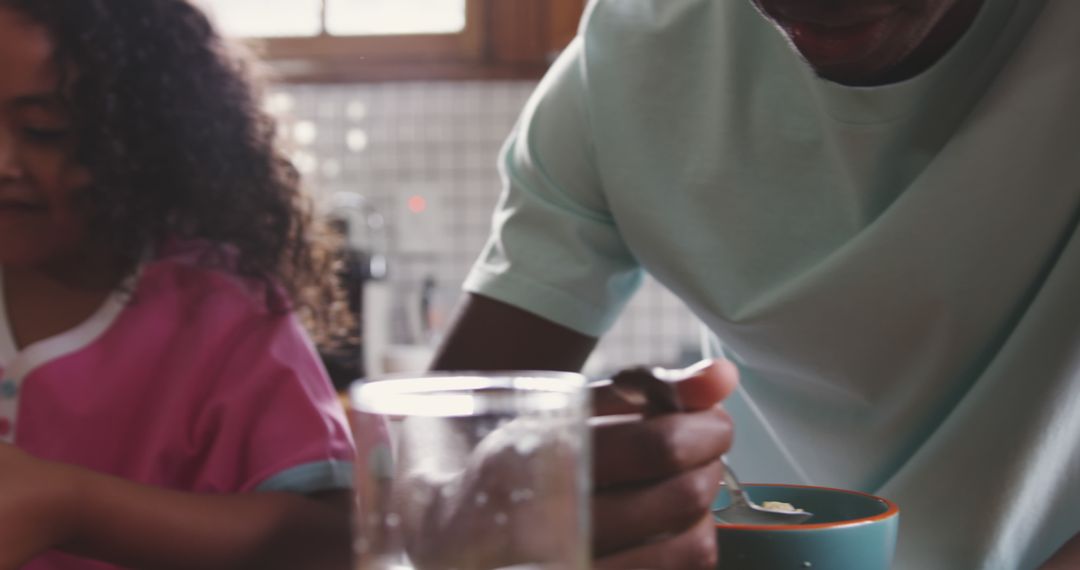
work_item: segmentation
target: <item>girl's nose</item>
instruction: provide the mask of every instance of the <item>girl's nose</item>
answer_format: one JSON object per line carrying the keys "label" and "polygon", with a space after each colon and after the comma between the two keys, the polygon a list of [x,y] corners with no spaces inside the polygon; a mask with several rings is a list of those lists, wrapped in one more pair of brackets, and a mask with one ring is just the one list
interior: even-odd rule
{"label": "girl's nose", "polygon": [[0,129],[0,181],[14,180],[22,177],[25,172],[19,160],[13,135],[5,129]]}

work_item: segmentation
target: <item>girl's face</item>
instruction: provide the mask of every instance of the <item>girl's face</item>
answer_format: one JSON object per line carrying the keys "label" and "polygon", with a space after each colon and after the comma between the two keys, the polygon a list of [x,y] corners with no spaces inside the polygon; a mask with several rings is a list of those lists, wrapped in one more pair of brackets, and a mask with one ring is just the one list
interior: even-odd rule
{"label": "girl's face", "polygon": [[70,118],[60,95],[60,71],[54,59],[54,45],[47,31],[17,11],[0,3],[0,265],[45,266],[77,253],[84,234],[83,218],[75,210],[73,195],[91,182],[89,172],[74,160],[75,142],[71,133]]}

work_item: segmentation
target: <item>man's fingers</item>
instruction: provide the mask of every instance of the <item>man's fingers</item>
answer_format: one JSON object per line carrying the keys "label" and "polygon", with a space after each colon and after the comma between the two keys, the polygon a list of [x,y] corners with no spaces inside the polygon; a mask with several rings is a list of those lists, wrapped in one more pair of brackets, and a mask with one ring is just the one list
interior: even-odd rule
{"label": "man's fingers", "polygon": [[657,416],[641,420],[593,425],[594,469],[594,485],[599,490],[615,485],[644,483],[667,478],[684,471],[716,461],[731,446],[732,430],[730,419],[724,410],[715,407],[698,412]]}
{"label": "man's fingers", "polygon": [[684,531],[669,537],[606,556],[595,561],[593,566],[594,570],[712,570],[716,568],[717,556],[715,537],[715,524],[710,514],[701,518],[695,525]]}
{"label": "man's fingers", "polygon": [[594,551],[601,555],[617,551],[649,541],[653,538],[691,527],[709,510],[718,488],[722,473],[722,465],[718,461],[647,486],[620,488],[596,494],[593,500]]}
{"label": "man's fingers", "polygon": [[703,361],[675,373],[686,378],[673,383],[684,410],[688,411],[709,409],[728,397],[736,389],[738,382],[738,371],[734,364],[725,359],[714,359]]}
{"label": "man's fingers", "polygon": [[717,491],[723,470],[718,458],[731,447],[732,430],[729,416],[717,405],[737,387],[737,369],[725,360],[712,360],[679,370],[634,368],[622,371],[593,393],[595,414],[635,414],[631,418],[599,417],[592,419],[595,493],[593,500],[594,551],[605,558],[597,562],[597,568],[674,569],[713,568],[716,562],[714,528],[709,508]]}
{"label": "man's fingers", "polygon": [[703,410],[714,406],[728,396],[737,387],[738,375],[736,367],[728,361],[719,360],[705,360],[684,369],[638,368],[624,370],[615,375],[612,380],[594,383],[592,393],[594,414],[599,416],[638,413],[668,413],[677,409],[685,411]]}
{"label": "man's fingers", "polygon": [[626,391],[615,386],[616,385],[609,380],[593,383],[591,390],[593,416],[605,416],[631,414],[640,414],[644,412],[647,403],[645,400],[644,395]]}

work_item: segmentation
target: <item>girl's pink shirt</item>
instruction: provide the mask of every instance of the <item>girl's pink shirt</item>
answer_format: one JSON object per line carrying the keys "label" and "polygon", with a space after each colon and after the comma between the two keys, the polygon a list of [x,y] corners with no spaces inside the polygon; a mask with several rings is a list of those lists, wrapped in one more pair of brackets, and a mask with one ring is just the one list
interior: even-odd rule
{"label": "girl's pink shirt", "polygon": [[[251,284],[224,271],[198,265],[199,248],[173,246],[141,268],[133,294],[116,293],[90,319],[71,330],[16,351],[2,302],[0,313],[0,437],[37,457],[81,466],[134,481],[186,491],[224,493],[264,490],[306,492],[349,487],[353,445],[344,412],[313,346],[293,315],[268,312]],[[25,570],[70,570],[115,567],[51,553],[30,563]]]}

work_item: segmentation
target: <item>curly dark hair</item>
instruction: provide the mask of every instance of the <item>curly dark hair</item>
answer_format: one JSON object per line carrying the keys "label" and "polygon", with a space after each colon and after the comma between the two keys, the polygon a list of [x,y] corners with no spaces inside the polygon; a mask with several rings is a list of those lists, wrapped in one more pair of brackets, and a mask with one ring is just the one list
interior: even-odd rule
{"label": "curly dark hair", "polygon": [[58,63],[65,76],[62,95],[70,106],[80,161],[89,169],[95,182],[82,195],[92,235],[120,257],[123,275],[131,274],[146,247],[170,238],[201,240],[236,251],[233,269],[243,276],[283,287],[289,298],[268,294],[266,303],[275,309],[297,308],[318,343],[328,345],[350,326],[332,268],[332,248],[317,239],[310,206],[302,194],[299,174],[277,146],[275,121],[262,110],[260,86],[249,58],[221,38],[202,11],[186,0],[0,0],[42,24],[53,35]]}

